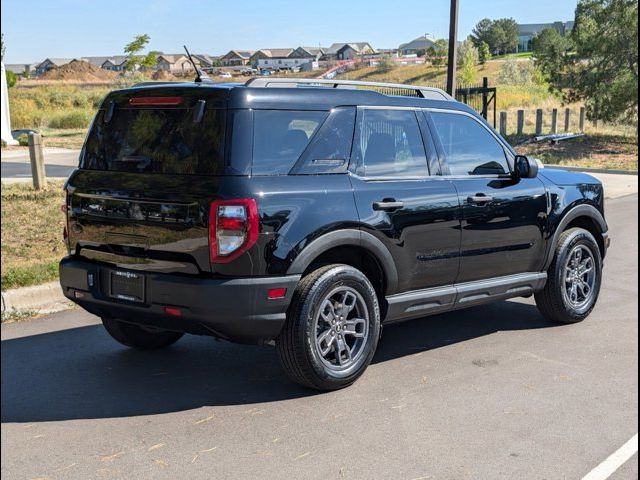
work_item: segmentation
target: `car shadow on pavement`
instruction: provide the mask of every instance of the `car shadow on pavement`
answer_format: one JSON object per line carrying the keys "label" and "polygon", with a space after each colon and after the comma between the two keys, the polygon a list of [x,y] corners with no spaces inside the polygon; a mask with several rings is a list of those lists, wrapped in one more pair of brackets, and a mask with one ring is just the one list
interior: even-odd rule
{"label": "car shadow on pavement", "polygon": [[[111,339],[101,325],[87,326],[2,341],[1,357],[2,381],[1,400],[2,422],[25,422],[122,417],[173,412],[208,406],[247,404],[284,400],[318,394],[291,383],[284,375],[272,347],[247,346],[215,341],[206,337],[186,336],[173,346],[162,351],[144,352],[127,349]],[[449,313],[386,327],[373,362],[377,363],[423,351],[427,351],[501,331],[547,328],[553,325],[544,320],[533,305],[514,302],[500,302],[463,311]]]}

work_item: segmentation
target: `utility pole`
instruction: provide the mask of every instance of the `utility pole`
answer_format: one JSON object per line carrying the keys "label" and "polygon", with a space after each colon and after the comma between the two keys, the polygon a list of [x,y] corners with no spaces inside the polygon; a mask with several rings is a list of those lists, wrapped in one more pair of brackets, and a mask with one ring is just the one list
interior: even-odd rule
{"label": "utility pole", "polygon": [[457,40],[458,8],[459,0],[451,0],[450,13],[449,43],[448,56],[447,87],[447,92],[453,97],[455,97],[456,83],[457,51]]}

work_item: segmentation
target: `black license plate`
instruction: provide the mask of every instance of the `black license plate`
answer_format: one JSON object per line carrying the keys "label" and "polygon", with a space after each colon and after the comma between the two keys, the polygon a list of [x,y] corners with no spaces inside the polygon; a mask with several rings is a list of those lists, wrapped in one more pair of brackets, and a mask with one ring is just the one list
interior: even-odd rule
{"label": "black license plate", "polygon": [[124,271],[112,271],[110,277],[110,296],[122,300],[137,302],[144,302],[144,276],[136,273]]}

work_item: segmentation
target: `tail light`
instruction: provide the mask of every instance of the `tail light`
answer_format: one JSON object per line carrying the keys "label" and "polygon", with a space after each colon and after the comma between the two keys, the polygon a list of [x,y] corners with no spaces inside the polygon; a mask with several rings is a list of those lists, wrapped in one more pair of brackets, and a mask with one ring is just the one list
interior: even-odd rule
{"label": "tail light", "polygon": [[210,259],[212,263],[228,263],[247,251],[257,240],[259,232],[259,221],[256,201],[252,199],[238,199],[234,200],[218,200],[211,203],[209,218],[209,235]]}

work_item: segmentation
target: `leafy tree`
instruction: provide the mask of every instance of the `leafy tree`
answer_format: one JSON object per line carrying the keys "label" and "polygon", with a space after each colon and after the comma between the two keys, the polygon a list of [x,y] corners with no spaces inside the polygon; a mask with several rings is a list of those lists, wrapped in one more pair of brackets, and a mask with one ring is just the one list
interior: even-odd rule
{"label": "leafy tree", "polygon": [[160,54],[160,52],[156,51],[150,51],[142,58],[140,62],[140,66],[145,69],[150,69],[154,68],[157,64],[157,59]]}
{"label": "leafy tree", "polygon": [[536,39],[534,53],[536,62],[549,80],[552,89],[561,92],[566,102],[585,101],[589,118],[608,122],[627,121],[637,125],[638,105],[638,0],[580,0],[576,9],[575,26],[567,43],[560,42],[555,35],[548,33]]}
{"label": "leafy tree", "polygon": [[482,41],[478,47],[479,64],[483,65],[492,57],[491,52],[488,44],[484,41]]}
{"label": "leafy tree", "polygon": [[461,66],[466,61],[471,64],[475,66],[479,63],[479,54],[478,50],[470,39],[467,39],[460,44],[457,50],[457,64]]}
{"label": "leafy tree", "polygon": [[427,55],[430,60],[434,66],[446,64],[447,59],[448,55],[448,40],[444,39],[439,39],[434,42],[434,46],[427,48]]}
{"label": "leafy tree", "polygon": [[569,55],[573,48],[572,42],[570,38],[564,37],[555,29],[551,28],[547,28],[538,33],[533,40],[533,52],[535,61],[545,75],[550,78],[554,77],[562,71]]}
{"label": "leafy tree", "polygon": [[139,53],[143,50],[150,40],[150,36],[147,34],[136,35],[133,41],[124,46],[124,52],[128,58],[125,66],[125,70],[130,71],[134,70],[139,67],[146,58]]}
{"label": "leafy tree", "polygon": [[472,31],[471,38],[478,49],[484,41],[489,46],[490,52],[500,54],[515,51],[518,43],[518,27],[516,21],[510,18],[497,19],[499,20],[484,19],[480,21]]}

